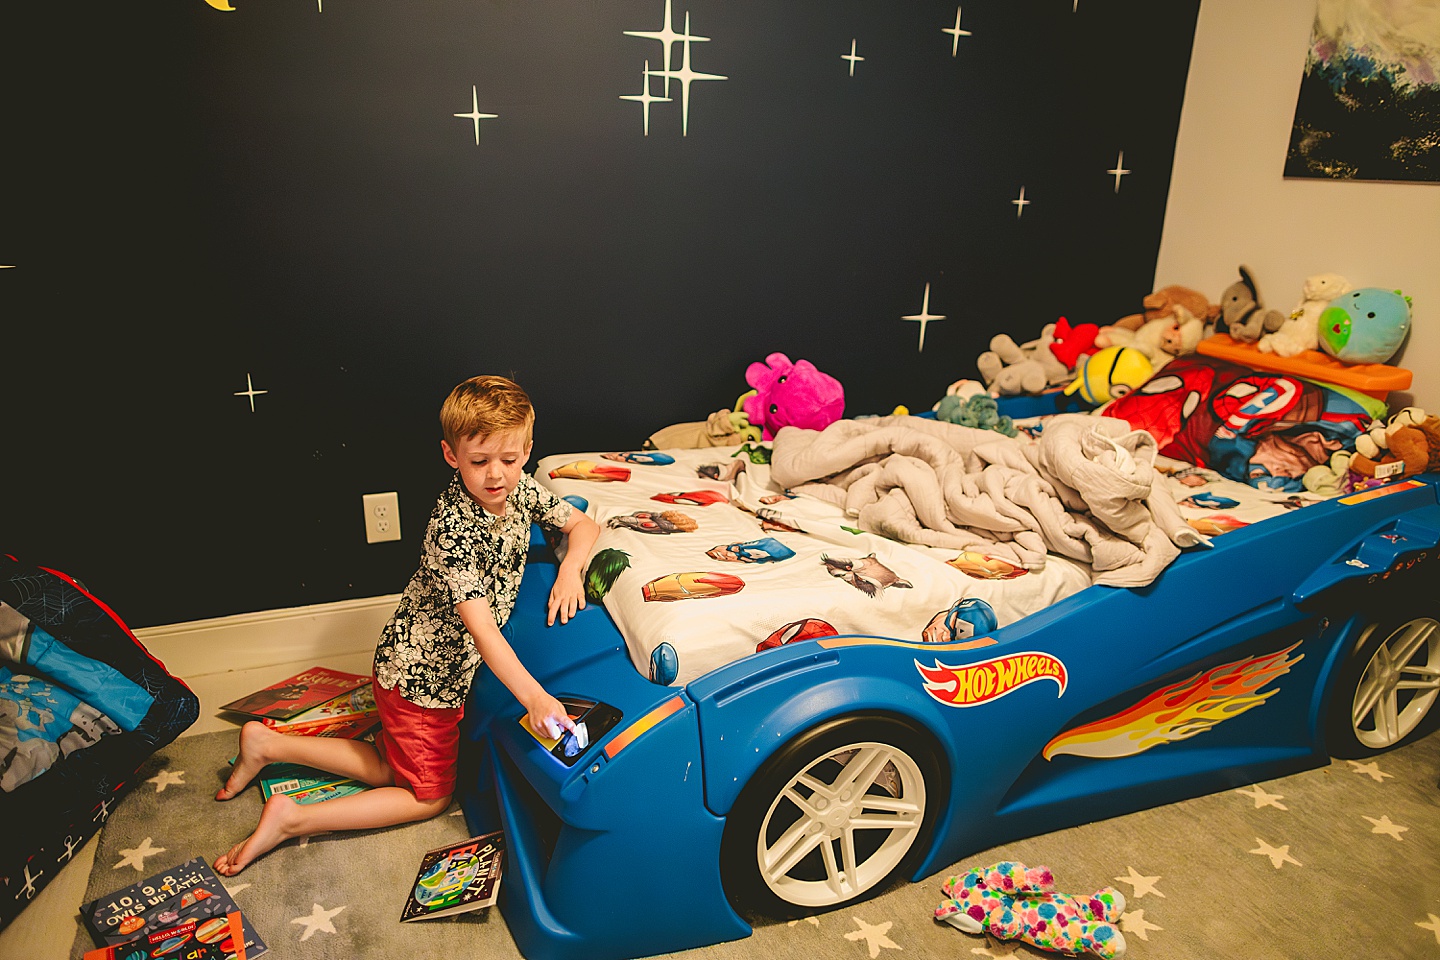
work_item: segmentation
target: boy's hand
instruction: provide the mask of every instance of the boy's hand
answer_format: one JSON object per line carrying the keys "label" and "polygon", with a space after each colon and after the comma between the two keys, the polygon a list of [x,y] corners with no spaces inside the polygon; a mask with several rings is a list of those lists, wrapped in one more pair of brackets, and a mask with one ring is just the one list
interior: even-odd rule
{"label": "boy's hand", "polygon": [[537,736],[547,739],[558,739],[565,730],[573,731],[575,726],[562,705],[553,697],[543,691],[527,706],[526,723]]}
{"label": "boy's hand", "polygon": [[578,572],[567,570],[562,565],[549,597],[547,619],[547,626],[553,625],[558,615],[561,623],[566,623],[576,615],[577,610],[586,606],[582,581]]}

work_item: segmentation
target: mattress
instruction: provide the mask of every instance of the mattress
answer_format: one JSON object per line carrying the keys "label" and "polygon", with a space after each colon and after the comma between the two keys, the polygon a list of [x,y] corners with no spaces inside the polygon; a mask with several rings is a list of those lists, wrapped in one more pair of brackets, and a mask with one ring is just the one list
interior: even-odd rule
{"label": "mattress", "polygon": [[[536,463],[536,480],[561,495],[580,499],[602,529],[588,568],[639,672],[658,682],[680,686],[725,664],[775,645],[818,636],[855,634],[950,642],[1006,626],[1092,584],[1087,565],[1051,554],[1041,569],[1027,570],[985,554],[902,543],[856,529],[840,508],[817,499],[791,495],[771,482],[769,466],[748,455],[764,444],[748,446],[630,453],[598,452],[549,456]],[[1287,512],[1307,498],[1261,490],[1163,457],[1158,466],[1183,515],[1201,534],[1212,536]]]}

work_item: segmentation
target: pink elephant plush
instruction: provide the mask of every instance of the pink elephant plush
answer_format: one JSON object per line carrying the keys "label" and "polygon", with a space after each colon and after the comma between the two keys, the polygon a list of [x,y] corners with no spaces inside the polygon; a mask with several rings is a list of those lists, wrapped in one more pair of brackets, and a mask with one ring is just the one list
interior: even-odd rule
{"label": "pink elephant plush", "polygon": [[751,363],[746,372],[746,380],[756,392],[744,400],[744,410],[751,425],[761,427],[764,440],[771,440],[782,426],[793,426],[819,431],[842,417],[844,408],[844,391],[838,380],[820,371],[808,360],[793,362],[783,353],[771,353],[764,363]]}

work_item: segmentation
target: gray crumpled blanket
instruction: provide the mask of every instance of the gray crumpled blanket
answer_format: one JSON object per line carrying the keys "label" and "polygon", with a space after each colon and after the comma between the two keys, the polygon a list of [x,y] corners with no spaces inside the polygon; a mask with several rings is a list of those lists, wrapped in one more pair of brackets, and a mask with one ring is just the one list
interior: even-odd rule
{"label": "gray crumpled blanket", "polygon": [[1157,445],[1152,435],[1115,418],[1066,413],[1049,419],[1038,442],[935,420],[906,416],[837,421],[822,431],[783,427],[773,441],[771,477],[780,486],[842,506],[860,528],[899,541],[985,553],[1039,571],[1051,552],[1091,565],[1093,582],[1115,586],[1142,586],[1151,582],[1179,553],[1179,548],[1206,542],[1181,516],[1153,468]]}

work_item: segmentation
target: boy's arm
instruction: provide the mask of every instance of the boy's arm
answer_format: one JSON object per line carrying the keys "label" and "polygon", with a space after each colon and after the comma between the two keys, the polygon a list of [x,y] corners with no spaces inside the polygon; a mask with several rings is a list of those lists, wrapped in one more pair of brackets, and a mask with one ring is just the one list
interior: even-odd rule
{"label": "boy's arm", "polygon": [[584,566],[600,533],[599,525],[582,511],[575,509],[561,530],[567,537],[567,550],[565,559],[560,565],[548,602],[547,625],[553,625],[558,615],[562,623],[566,623],[578,610],[586,605],[583,587]]}
{"label": "boy's arm", "polygon": [[489,669],[511,692],[526,710],[526,724],[539,736],[553,739],[559,736],[561,729],[574,730],[574,725],[562,705],[539,684],[520,661],[497,627],[488,603],[483,597],[460,602],[455,608]]}

